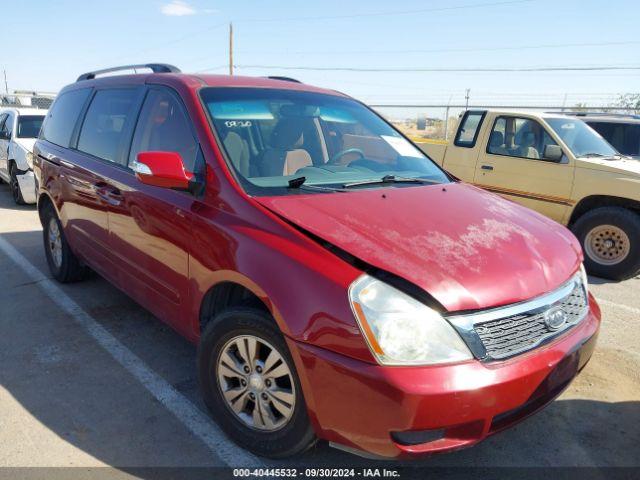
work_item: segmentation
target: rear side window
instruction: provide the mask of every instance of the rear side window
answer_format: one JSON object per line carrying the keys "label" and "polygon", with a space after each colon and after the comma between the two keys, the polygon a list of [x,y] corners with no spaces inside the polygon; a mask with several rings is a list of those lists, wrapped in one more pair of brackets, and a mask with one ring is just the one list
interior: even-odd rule
{"label": "rear side window", "polygon": [[167,90],[161,89],[152,89],[145,100],[134,135],[129,161],[129,166],[135,162],[138,153],[148,151],[162,151],[179,153],[187,171],[194,172],[198,150],[198,145],[192,133],[190,122],[179,100]]}
{"label": "rear side window", "polygon": [[41,133],[42,138],[50,142],[63,147],[68,147],[79,115],[85,103],[90,92],[90,89],[81,89],[67,92],[62,94],[57,98],[49,111],[44,123]]}
{"label": "rear side window", "polygon": [[110,89],[97,91],[87,111],[79,136],[77,149],[84,152],[105,160],[116,162],[120,148],[124,139],[126,122],[134,113],[137,93],[135,89]]}
{"label": "rear side window", "polygon": [[456,136],[454,144],[457,146],[470,148],[474,147],[477,139],[485,112],[481,112],[467,111],[462,120]]}

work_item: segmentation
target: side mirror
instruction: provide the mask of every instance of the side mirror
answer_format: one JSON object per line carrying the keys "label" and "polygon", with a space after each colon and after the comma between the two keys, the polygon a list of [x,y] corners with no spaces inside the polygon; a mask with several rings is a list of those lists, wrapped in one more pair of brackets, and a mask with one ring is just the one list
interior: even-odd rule
{"label": "side mirror", "polygon": [[0,131],[0,139],[5,140],[10,140],[10,133],[7,131]]}
{"label": "side mirror", "polygon": [[563,157],[563,153],[562,148],[558,145],[549,144],[545,146],[543,153],[543,159],[546,160],[556,162],[560,162]]}
{"label": "side mirror", "polygon": [[185,170],[180,154],[175,152],[148,151],[150,152],[142,152],[137,155],[137,160],[133,167],[135,174],[139,181],[145,184],[166,188],[189,190],[191,182],[194,178],[194,174]]}

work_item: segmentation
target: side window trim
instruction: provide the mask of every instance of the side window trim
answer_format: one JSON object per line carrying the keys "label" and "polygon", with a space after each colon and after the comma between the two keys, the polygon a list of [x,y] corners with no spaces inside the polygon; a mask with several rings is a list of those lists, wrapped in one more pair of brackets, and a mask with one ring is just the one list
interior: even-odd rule
{"label": "side window trim", "polygon": [[73,129],[69,143],[69,148],[77,151],[77,145],[81,128],[84,123],[86,113],[95,95],[96,91],[95,87],[90,87],[90,91],[81,109]]}
{"label": "side window trim", "polygon": [[15,124],[14,117],[12,112],[7,112],[4,124],[2,128],[10,134],[10,138],[13,134],[13,130]]}
{"label": "side window trim", "polygon": [[[49,109],[42,124],[38,138],[58,147],[67,148],[73,148],[73,143],[72,143],[74,131],[82,120],[83,114],[82,116],[83,108],[88,104],[88,100],[92,95],[91,91],[93,87],[86,87],[84,88],[74,89],[63,92],[59,94],[53,104]],[[45,130],[56,105],[56,102],[60,101],[66,95],[75,92],[81,92],[84,91],[90,91],[85,99],[82,107],[77,115],[76,121],[72,130],[71,131],[71,135],[68,141],[65,145],[62,145],[55,143],[45,135]]]}
{"label": "side window trim", "polygon": [[[147,90],[145,86],[133,85],[114,85],[100,88],[91,87],[93,91],[89,94],[87,101],[84,104],[75,127],[72,134],[72,139],[69,148],[77,152],[107,164],[126,168],[128,170],[126,161],[127,157],[124,156],[127,145],[132,141],[134,129],[131,127],[136,125]],[[114,161],[108,160],[78,149],[80,134],[84,125],[88,111],[97,93],[101,91],[116,90],[122,90],[124,89],[132,90],[136,92],[132,108],[132,114],[127,118],[123,127],[123,132]]]}
{"label": "side window trim", "polygon": [[189,129],[198,148],[201,150],[200,140],[194,127],[194,123],[188,110],[181,97],[177,91],[171,87],[164,85],[147,85],[144,89],[135,117],[135,121],[133,124],[128,141],[124,147],[123,157],[124,161],[123,166],[133,173],[130,163],[131,150],[133,146],[133,142],[135,134],[140,122],[143,107],[150,93],[155,90],[156,91],[164,92],[173,97],[181,109],[184,116],[188,120]]}
{"label": "side window trim", "polygon": [[[486,110],[467,110],[464,115],[458,127],[454,141],[454,145],[459,147],[468,148],[474,148],[476,144],[486,116],[487,112]],[[480,119],[476,128],[473,139],[471,142],[460,141],[459,138],[463,128],[467,120],[470,115],[476,115],[480,113]]]}

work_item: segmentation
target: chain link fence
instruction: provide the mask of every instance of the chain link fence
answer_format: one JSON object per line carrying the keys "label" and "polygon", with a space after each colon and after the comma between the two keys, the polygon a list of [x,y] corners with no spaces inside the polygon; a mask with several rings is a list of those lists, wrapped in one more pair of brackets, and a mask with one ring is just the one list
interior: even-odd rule
{"label": "chain link fence", "polygon": [[460,115],[466,110],[482,109],[529,110],[556,112],[586,112],[636,114],[636,109],[612,106],[591,106],[582,108],[574,107],[568,108],[562,105],[545,105],[541,106],[521,105],[468,105],[460,104],[451,105],[433,104],[375,104],[370,106],[393,124],[407,136],[417,141],[429,140],[439,143],[448,140],[454,132]]}
{"label": "chain link fence", "polygon": [[56,94],[50,93],[27,91],[15,91],[11,94],[8,93],[0,94],[0,107],[28,108],[47,109],[51,106]]}

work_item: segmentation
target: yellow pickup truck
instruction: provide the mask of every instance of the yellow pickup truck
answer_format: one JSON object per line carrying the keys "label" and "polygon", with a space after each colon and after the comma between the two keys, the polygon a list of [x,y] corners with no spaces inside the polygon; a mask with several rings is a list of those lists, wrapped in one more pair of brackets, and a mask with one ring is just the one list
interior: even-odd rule
{"label": "yellow pickup truck", "polygon": [[448,144],[416,143],[421,149],[453,175],[464,181],[502,195],[535,210],[569,227],[581,242],[585,255],[585,265],[591,274],[615,280],[630,278],[640,273],[640,161],[622,156],[594,130],[578,119],[559,114],[501,110],[469,110],[462,115],[454,138]]}

